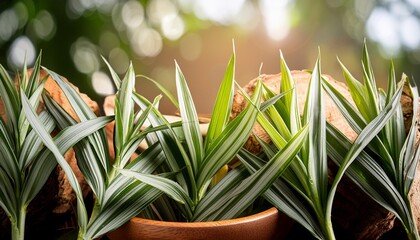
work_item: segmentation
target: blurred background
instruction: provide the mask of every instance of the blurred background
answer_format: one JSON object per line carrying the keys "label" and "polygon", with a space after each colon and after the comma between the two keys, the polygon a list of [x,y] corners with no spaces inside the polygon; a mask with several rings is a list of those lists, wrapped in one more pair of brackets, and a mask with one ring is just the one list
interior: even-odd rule
{"label": "blurred background", "polygon": [[[66,77],[100,104],[105,95],[113,94],[115,90],[101,56],[108,60],[115,70],[123,76],[131,60],[137,73],[151,77],[175,93],[174,84],[175,80],[174,59],[178,62],[188,82],[199,113],[210,114],[216,94],[232,51],[233,38],[237,56],[236,79],[242,86],[258,75],[261,63],[263,63],[262,73],[274,74],[279,72],[279,51],[281,49],[290,69],[313,69],[320,46],[322,59],[322,72],[343,81],[341,70],[336,58],[340,59],[358,79],[362,79],[361,65],[362,45],[366,38],[376,78],[380,85],[385,85],[390,59],[394,61],[399,78],[402,72],[420,81],[420,0],[326,0],[322,1],[304,0],[149,0],[74,0],[44,1],[22,0],[18,1],[0,0],[0,63],[12,73],[21,68],[25,59],[30,66],[42,49],[42,64]],[[138,91],[150,99],[159,94],[159,90],[145,79],[137,78]],[[165,98],[160,105],[163,113],[174,114],[175,108]]]}

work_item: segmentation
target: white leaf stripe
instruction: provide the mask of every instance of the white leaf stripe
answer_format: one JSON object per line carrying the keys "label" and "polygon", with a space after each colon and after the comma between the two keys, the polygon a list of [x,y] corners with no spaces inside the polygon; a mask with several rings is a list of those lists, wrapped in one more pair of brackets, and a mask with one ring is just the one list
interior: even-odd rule
{"label": "white leaf stripe", "polygon": [[79,226],[82,230],[86,228],[87,222],[87,214],[86,209],[84,205],[83,199],[83,195],[79,185],[78,181],[71,168],[60,152],[58,148],[55,144],[49,133],[45,131],[44,127],[42,126],[30,105],[29,101],[26,97],[22,91],[22,103],[28,120],[41,139],[42,139],[47,148],[49,148],[56,158],[57,161],[60,165],[68,177],[70,183],[76,194],[78,203],[77,207],[78,219]]}
{"label": "white leaf stripe", "polygon": [[193,170],[193,174],[197,173],[198,169],[201,164],[203,156],[203,140],[199,125],[198,117],[191,94],[188,88],[185,78],[176,62],[176,86],[182,121],[183,133],[184,133],[188,148],[191,158],[191,162]]}

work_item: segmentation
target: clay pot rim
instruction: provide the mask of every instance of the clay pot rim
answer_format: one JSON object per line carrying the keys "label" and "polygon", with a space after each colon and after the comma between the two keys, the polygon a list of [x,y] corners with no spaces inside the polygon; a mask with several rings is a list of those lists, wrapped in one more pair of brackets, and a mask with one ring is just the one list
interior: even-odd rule
{"label": "clay pot rim", "polygon": [[184,228],[213,228],[219,226],[230,226],[240,224],[257,221],[264,218],[271,217],[269,216],[280,214],[276,207],[272,207],[268,209],[261,212],[257,213],[251,215],[233,219],[205,222],[177,222],[163,221],[147,219],[136,217],[132,218],[129,223],[133,224],[152,225],[161,227]]}

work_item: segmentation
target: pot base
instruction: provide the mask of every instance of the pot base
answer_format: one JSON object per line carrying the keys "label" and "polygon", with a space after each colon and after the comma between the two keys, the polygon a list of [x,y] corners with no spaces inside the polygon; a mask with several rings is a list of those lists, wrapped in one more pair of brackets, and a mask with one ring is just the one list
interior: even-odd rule
{"label": "pot base", "polygon": [[245,217],[229,220],[209,222],[194,222],[190,223],[172,222],[167,222],[151,220],[139,218],[134,218],[124,225],[107,235],[112,240],[171,240],[179,239],[186,240],[207,240],[211,239],[236,240],[252,240],[256,239],[261,240],[284,239],[289,231],[293,223],[291,219],[281,213],[274,207],[260,213]]}

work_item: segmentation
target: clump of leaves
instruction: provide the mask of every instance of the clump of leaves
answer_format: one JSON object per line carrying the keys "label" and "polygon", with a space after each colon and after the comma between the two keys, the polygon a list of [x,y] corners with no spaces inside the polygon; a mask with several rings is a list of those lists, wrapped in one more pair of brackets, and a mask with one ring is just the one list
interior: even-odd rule
{"label": "clump of leaves", "polygon": [[[409,193],[413,182],[420,154],[419,148],[416,144],[418,104],[418,88],[412,85],[405,74],[397,83],[393,64],[390,65],[387,92],[377,88],[366,44],[363,50],[363,84],[354,77],[340,61],[344,75],[355,105],[353,105],[338,91],[325,80],[324,87],[342,113],[353,130],[360,135],[358,139],[366,138],[368,142],[366,149],[360,152],[359,156],[349,168],[347,167],[353,160],[346,153],[353,150],[355,144],[350,141],[332,126],[328,125],[327,132],[328,152],[331,157],[340,167],[338,174],[342,174],[348,168],[347,172],[351,179],[374,200],[390,212],[394,213],[403,225],[410,239],[419,239],[416,223],[411,209]],[[408,127],[408,134],[406,135],[402,109],[399,103],[402,90],[405,84],[413,100],[413,117]],[[384,126],[377,120],[390,105],[392,105],[392,115]],[[378,128],[377,134],[372,138],[367,138],[364,133],[371,126]],[[333,182],[334,188],[339,182]]]}
{"label": "clump of leaves", "polygon": [[[181,117],[181,127],[174,128],[168,125],[168,129],[149,134],[147,139],[149,144],[159,144],[166,156],[165,162],[161,167],[160,172],[178,173],[171,178],[153,175],[146,175],[130,171],[121,170],[124,175],[136,178],[140,181],[150,184],[167,194],[152,205],[151,210],[144,213],[147,217],[176,221],[210,221],[235,218],[244,213],[271,185],[285,169],[287,163],[291,161],[299,150],[307,133],[307,128],[303,128],[290,138],[285,148],[263,167],[254,173],[249,173],[243,165],[237,167],[231,170],[215,185],[211,185],[212,180],[235,156],[239,152],[251,133],[259,111],[262,87],[259,82],[255,91],[246,108],[233,120],[229,121],[235,85],[234,77],[235,73],[235,53],[230,60],[216,100],[207,135],[204,141],[199,130],[199,122],[193,101],[185,79],[178,65],[176,63],[176,82],[178,99],[177,103]],[[160,116],[159,112],[154,112],[149,119],[153,127],[168,123]],[[144,99],[142,109],[150,105]]]}
{"label": "clump of leaves", "polygon": [[[401,88],[394,93],[378,114],[360,133],[358,138],[353,143],[348,145],[348,151],[340,151],[341,154],[345,154],[345,161],[341,162],[340,168],[330,188],[328,184],[328,178],[327,155],[334,146],[327,145],[326,139],[327,129],[332,127],[326,123],[325,117],[322,88],[323,84],[319,58],[316,63],[311,78],[302,116],[300,116],[297,101],[297,94],[296,85],[284,59],[281,54],[281,77],[280,92],[286,95],[276,100],[276,94],[265,86],[264,98],[268,101],[276,101],[274,104],[262,107],[258,121],[270,137],[274,145],[268,145],[262,141],[260,141],[267,156],[271,157],[284,147],[286,142],[298,131],[302,129],[302,126],[308,125],[309,133],[301,149],[289,166],[281,176],[265,194],[265,198],[280,210],[284,212],[303,226],[315,237],[319,239],[335,239],[331,218],[332,207],[337,185],[352,162],[358,157],[360,153],[379,132],[393,115],[398,107]],[[248,166],[248,170],[254,171],[265,164],[263,160],[245,151],[240,151],[241,161]]]}
{"label": "clump of leaves", "polygon": [[[206,140],[202,140],[197,114],[186,81],[177,64],[176,67],[176,80],[178,92],[178,98],[182,121],[170,124],[158,110],[159,96],[152,102],[135,92],[135,74],[131,64],[123,80],[109,67],[113,79],[118,89],[115,100],[115,115],[114,142],[115,159],[110,159],[108,152],[108,144],[104,130],[95,131],[75,145],[75,149],[79,167],[95,196],[95,204],[92,212],[89,216],[81,194],[79,185],[69,166],[65,164],[59,145],[50,138],[48,132],[34,113],[29,110],[27,114],[29,122],[46,147],[52,152],[68,176],[78,199],[78,239],[94,239],[120,226],[153,203],[153,209],[163,210],[157,214],[148,214],[162,216],[181,221],[207,221],[232,218],[241,214],[265,191],[284,169],[281,162],[291,160],[300,148],[307,133],[307,127],[298,132],[272,162],[251,176],[243,166],[230,171],[215,187],[209,187],[213,177],[237,154],[248,137],[257,118],[261,95],[261,84],[247,107],[237,118],[229,122],[233,95],[234,77],[234,54],[230,62],[220,89]],[[77,93],[57,74],[48,70],[49,74],[58,84],[69,100],[81,123],[89,122],[98,119],[86,105]],[[59,128],[66,129],[76,125],[76,121],[45,93],[42,98]],[[130,161],[139,145],[145,139],[150,147]],[[147,118],[151,124],[150,128],[142,129]],[[133,107],[138,104],[138,111]]]}
{"label": "clump of leaves", "polygon": [[[95,196],[95,202],[92,214],[88,214],[79,185],[70,167],[63,162],[62,152],[59,151],[59,145],[49,139],[43,127],[35,115],[31,116],[30,124],[37,130],[38,135],[43,141],[46,147],[50,149],[69,178],[73,189],[76,193],[78,205],[77,214],[79,227],[78,232],[78,239],[95,239],[123,224],[160,196],[162,192],[152,187],[121,175],[117,170],[122,168],[150,173],[156,170],[163,160],[162,150],[158,144],[153,145],[130,162],[130,160],[138,146],[148,132],[140,130],[150,112],[151,106],[148,110],[134,112],[133,92],[135,77],[131,64],[119,88],[116,100],[115,131],[114,143],[115,149],[115,160],[110,158],[107,136],[103,127],[95,132],[89,134],[74,147],[79,167],[85,179],[91,188]],[[47,70],[52,78],[56,81],[70,102],[81,123],[89,123],[103,118],[107,119],[106,123],[110,122],[115,117],[97,117],[84,102],[77,92],[57,74],[51,71]],[[66,129],[77,126],[77,122],[48,95],[44,93],[43,98],[48,110],[53,117],[58,127],[62,129]],[[161,128],[157,127],[151,130],[156,131]],[[80,129],[76,132],[84,132],[84,129]]]}
{"label": "clump of leaves", "polygon": [[[40,79],[40,68],[41,56],[40,54],[30,75],[25,65],[21,74],[17,75],[18,81],[17,85],[4,68],[0,65],[0,95],[5,112],[4,118],[0,117],[0,205],[6,213],[11,222],[12,239],[24,239],[26,211],[28,206],[44,185],[57,163],[54,154],[47,148],[43,146],[43,142],[38,138],[37,131],[29,124],[38,109],[42,92],[47,78]],[[43,126],[43,135],[48,135],[48,139],[56,144],[60,155],[69,150],[76,142],[105,125],[110,120],[103,118],[74,125],[62,131],[52,138],[51,133],[56,125],[50,113],[42,109],[36,122]]]}
{"label": "clump of leaves", "polygon": [[[314,236],[320,239],[334,239],[333,229],[327,217],[327,210],[328,186],[327,179],[328,175],[325,136],[325,120],[324,105],[322,95],[320,59],[317,61],[311,78],[308,93],[304,107],[303,116],[300,116],[297,100],[297,92],[296,85],[284,59],[281,54],[281,78],[280,91],[285,96],[281,98],[276,98],[277,94],[264,85],[264,99],[268,102],[275,101],[273,104],[262,106],[258,121],[271,138],[273,145],[260,141],[266,155],[270,158],[283,149],[292,136],[307,126],[308,134],[304,141],[303,147],[296,155],[282,175],[265,194],[265,198],[280,210],[284,212],[310,231]],[[263,160],[245,151],[241,151],[240,160],[250,171],[254,171],[265,165]]]}

